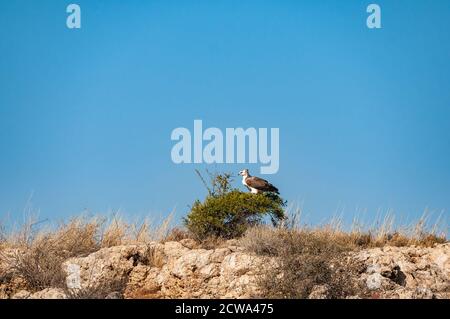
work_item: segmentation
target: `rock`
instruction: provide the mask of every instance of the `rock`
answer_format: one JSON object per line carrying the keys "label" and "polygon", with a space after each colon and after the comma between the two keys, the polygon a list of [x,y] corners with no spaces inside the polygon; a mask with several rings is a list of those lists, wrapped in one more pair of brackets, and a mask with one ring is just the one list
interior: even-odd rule
{"label": "rock", "polygon": [[249,255],[240,253],[235,253],[235,252],[228,255],[224,258],[222,262],[221,273],[225,276],[239,276],[244,274],[252,270],[257,263],[256,261],[257,257]]}
{"label": "rock", "polygon": [[424,287],[419,287],[418,289],[417,287],[413,294],[412,298],[415,299],[431,299],[435,298],[435,296],[433,292],[428,288]]}
{"label": "rock", "polygon": [[[263,261],[261,257],[252,256],[243,252],[235,252],[228,247],[213,249],[186,249],[186,246],[179,243],[168,242],[163,245],[162,250],[165,255],[165,264],[160,268],[141,266],[136,267],[130,274],[126,297],[151,298],[246,298],[258,295],[257,278],[257,271],[264,268],[260,266]],[[231,244],[236,244],[235,240]]]}
{"label": "rock", "polygon": [[317,285],[315,286],[314,286],[311,292],[308,297],[308,299],[328,299],[329,297],[329,287],[326,285]]}
{"label": "rock", "polygon": [[54,288],[47,288],[43,290],[35,293],[28,297],[28,299],[67,299],[67,296],[62,289]]}
{"label": "rock", "polygon": [[112,292],[108,294],[105,299],[123,299],[123,297],[121,293],[117,292]]}
{"label": "rock", "polygon": [[107,282],[117,282],[123,280],[134,268],[140,264],[145,264],[149,263],[148,256],[150,246],[142,245],[131,245],[127,246],[118,246],[110,248],[104,248],[86,257],[72,258],[68,260],[62,265],[67,275],[66,280],[69,289],[77,289],[91,287],[96,284]]}
{"label": "rock", "polygon": [[199,270],[199,275],[206,280],[211,279],[209,278],[215,277],[220,275],[220,268],[218,264],[211,263],[207,265],[206,265]]}
{"label": "rock", "polygon": [[[66,261],[63,266],[67,274],[66,281],[69,289],[78,289],[88,287],[97,283],[118,280],[126,280],[125,297],[130,298],[244,298],[258,296],[257,274],[262,270],[263,258],[251,255],[235,247],[236,241],[230,241],[231,247],[223,247],[215,249],[196,249],[197,245],[193,240],[185,239],[178,242],[152,243],[147,246],[134,245],[113,247],[104,249],[82,258],[73,258]],[[157,258],[161,262],[154,262]]]}
{"label": "rock", "polygon": [[13,299],[67,299],[66,295],[62,289],[54,288],[47,288],[45,289],[35,293],[31,293],[31,292],[24,290],[22,290],[15,294],[12,298]]}
{"label": "rock", "polygon": [[368,289],[371,290],[376,290],[380,289],[382,285],[383,277],[382,275],[378,273],[374,273],[374,274],[369,275],[366,280],[366,284]]}
{"label": "rock", "polygon": [[[179,242],[153,243],[148,245],[120,246],[104,249],[83,258],[76,258],[68,260],[65,265],[69,287],[84,287],[90,283],[115,280],[127,280],[124,296],[128,298],[248,298],[261,297],[257,278],[266,268],[275,264],[275,258],[265,258],[248,253],[238,246],[238,241],[234,240],[225,242],[216,249],[199,249],[196,243],[189,239],[184,239]],[[372,291],[372,298],[448,298],[450,289],[449,284],[449,243],[430,248],[406,247],[388,247],[369,249],[349,254],[345,260],[359,266],[354,282],[363,282],[368,291]],[[329,287],[325,285],[314,286],[309,298],[320,299],[329,298]],[[348,298],[359,298],[359,296],[352,296]]]}
{"label": "rock", "polygon": [[21,290],[15,294],[10,298],[13,299],[28,299],[31,295],[32,294],[28,291],[24,290]]}
{"label": "rock", "polygon": [[[27,290],[27,286],[25,281],[22,277],[12,276],[11,274],[5,276],[0,280],[0,299],[6,299],[11,298],[17,293],[21,291]],[[1,280],[2,281],[4,281],[2,284]]]}
{"label": "rock", "polygon": [[[106,299],[132,298],[255,298],[262,297],[258,283],[259,275],[263,273],[270,267],[276,266],[277,260],[271,257],[262,257],[245,251],[236,240],[225,241],[215,249],[200,249],[196,242],[190,239],[184,239],[179,242],[151,243],[144,245],[125,245],[102,249],[85,257],[72,258],[65,261],[62,266],[66,273],[66,283],[69,290],[91,288],[103,283],[125,282],[124,290],[112,285]],[[356,291],[346,298],[381,298],[414,299],[450,298],[450,243],[428,248],[418,247],[388,247],[368,249],[349,253],[341,261],[359,267],[352,274],[352,286],[365,288]],[[24,280],[18,277],[4,279],[0,284],[0,297],[19,299],[63,299],[68,297],[63,289],[50,288],[34,293],[29,292]],[[330,287],[326,285],[315,285],[308,298],[313,299],[323,299],[330,298]],[[5,262],[12,263],[14,258],[0,261],[4,270]]]}
{"label": "rock", "polygon": [[189,249],[192,249],[197,248],[198,245],[196,241],[192,239],[188,238],[186,239],[184,239],[180,240],[180,243],[185,247]]}
{"label": "rock", "polygon": [[450,244],[446,243],[427,248],[421,247],[387,247],[370,249],[351,254],[353,260],[362,262],[367,266],[365,271],[361,273],[360,280],[364,281],[368,289],[373,290],[377,290],[380,298],[422,299],[437,298],[450,298]]}
{"label": "rock", "polygon": [[171,273],[178,278],[184,278],[188,276],[192,276],[192,274],[198,270],[210,265],[210,261],[209,259],[212,253],[212,250],[197,249],[199,250],[193,250],[181,256],[175,260],[172,268]]}
{"label": "rock", "polygon": [[189,251],[189,249],[183,246],[181,243],[177,242],[166,242],[163,246],[163,253],[169,258],[176,258],[180,257],[185,253]]}
{"label": "rock", "polygon": [[348,296],[344,299],[363,299],[359,296],[355,295],[356,296]]}

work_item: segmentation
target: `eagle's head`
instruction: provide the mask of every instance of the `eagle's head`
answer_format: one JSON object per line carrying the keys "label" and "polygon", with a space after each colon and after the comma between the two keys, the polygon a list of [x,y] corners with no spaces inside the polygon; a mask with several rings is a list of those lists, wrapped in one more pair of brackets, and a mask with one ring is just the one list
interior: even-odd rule
{"label": "eagle's head", "polygon": [[249,176],[249,170],[247,169],[245,169],[239,172],[240,177],[241,176],[244,176],[245,177]]}

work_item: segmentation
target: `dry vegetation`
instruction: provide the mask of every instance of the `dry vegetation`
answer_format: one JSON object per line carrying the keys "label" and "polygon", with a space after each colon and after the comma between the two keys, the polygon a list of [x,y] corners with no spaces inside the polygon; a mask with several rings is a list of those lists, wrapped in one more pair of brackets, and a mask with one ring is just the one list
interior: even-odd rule
{"label": "dry vegetation", "polygon": [[[279,265],[261,277],[260,283],[266,297],[281,298],[306,298],[316,285],[328,285],[330,298],[342,298],[352,294],[357,287],[352,286],[348,278],[354,271],[358,272],[358,265],[349,266],[342,263],[346,252],[370,247],[419,245],[426,246],[446,242],[446,234],[438,229],[446,230],[446,226],[439,222],[440,227],[427,227],[427,217],[423,218],[413,226],[394,230],[392,217],[385,218],[377,227],[354,227],[349,231],[342,230],[338,221],[316,228],[301,226],[298,213],[291,216],[285,224],[278,227],[258,226],[249,229],[238,242],[248,250],[258,255],[276,257]],[[147,222],[129,225],[117,217],[108,222],[104,219],[95,219],[78,218],[52,229],[38,228],[36,222],[29,222],[18,230],[9,232],[0,226],[0,285],[10,282],[14,278],[21,278],[27,290],[37,291],[50,287],[65,287],[65,280],[61,268],[62,262],[71,257],[85,256],[102,248],[126,244],[147,243],[154,241],[176,241],[193,237],[189,232],[181,228],[170,228],[170,217],[156,227]],[[112,292],[122,292],[124,287],[124,282],[98,284],[92,289],[87,288],[76,293],[68,293],[70,298],[105,298]],[[214,248],[224,242],[219,238],[209,238],[198,244],[204,248]],[[6,259],[12,260],[13,267],[1,270],[1,262]],[[149,263],[160,263],[153,260],[151,250],[149,256]],[[10,253],[5,255],[6,247]]]}
{"label": "dry vegetation", "polygon": [[[355,289],[362,295],[361,287],[355,287],[349,277],[357,277],[353,272],[360,272],[359,265],[348,263],[347,252],[368,248],[390,246],[430,246],[447,241],[446,233],[447,229],[446,221],[437,220],[433,226],[429,225],[429,214],[425,214],[417,223],[400,228],[395,226],[393,214],[388,214],[371,225],[361,225],[356,219],[350,228],[344,228],[341,220],[337,218],[326,224],[312,228],[301,223],[301,209],[285,209],[285,203],[280,197],[267,194],[253,196],[231,188],[232,175],[207,172],[211,184],[197,171],[209,193],[204,202],[196,201],[184,222],[187,229],[171,227],[171,215],[156,226],[147,220],[139,223],[128,223],[117,216],[109,220],[102,218],[77,218],[67,223],[45,228],[47,224],[31,219],[20,228],[8,231],[0,224],[0,291],[9,284],[22,287],[31,292],[39,291],[51,287],[67,287],[61,264],[69,258],[86,256],[103,248],[132,244],[147,244],[151,242],[180,241],[187,238],[197,241],[197,248],[213,249],[227,244],[225,240],[239,236],[239,244],[252,254],[270,257],[275,261],[270,269],[260,276],[259,283],[265,297],[282,298],[307,298],[315,287],[326,286],[329,298],[341,298],[354,295]],[[95,286],[76,291],[65,291],[70,298],[106,298],[113,292],[120,295],[126,284],[122,282],[95,283]],[[162,266],[154,251],[150,249],[142,262],[147,265]],[[276,217],[276,226],[261,226],[260,221]]]}
{"label": "dry vegetation", "polygon": [[[25,282],[24,286],[28,291],[35,292],[49,287],[66,289],[65,275],[62,269],[62,263],[69,258],[86,256],[103,248],[131,244],[145,244],[153,241],[180,240],[183,232],[175,230],[170,232],[171,215],[155,227],[148,221],[135,224],[128,224],[119,218],[114,218],[110,221],[100,218],[89,219],[85,218],[78,218],[67,223],[61,224],[52,229],[36,229],[37,223],[32,218],[18,230],[7,233],[4,228],[0,228],[0,284],[9,282],[13,278],[19,278]],[[120,282],[98,284],[76,292],[67,291],[69,297],[87,299],[105,298],[110,292],[122,292],[126,283]],[[13,266],[8,269],[1,269],[2,260],[9,260],[9,264]],[[4,248],[9,248],[7,255]],[[152,258],[151,251],[148,258]]]}
{"label": "dry vegetation", "polygon": [[256,227],[249,230],[241,240],[241,244],[249,250],[264,256],[276,257],[278,262],[260,277],[260,285],[263,291],[263,295],[272,298],[307,298],[315,286],[322,285],[327,285],[330,298],[342,298],[346,296],[354,295],[355,287],[352,287],[350,279],[351,273],[348,268],[344,272],[344,267],[340,263],[343,254],[352,249],[347,243],[333,240],[328,232],[323,232],[303,230],[299,231],[280,229],[274,229],[262,227]]}
{"label": "dry vegetation", "polygon": [[125,277],[124,279],[120,280],[111,281],[103,281],[99,283],[96,283],[82,289],[74,290],[65,289],[65,293],[69,299],[123,299],[123,294],[126,288],[127,281]]}
{"label": "dry vegetation", "polygon": [[[299,221],[301,214],[298,209],[291,217],[286,225],[278,228],[262,226],[250,228],[240,240],[240,244],[250,251],[259,255],[275,257],[277,261],[276,266],[272,267],[260,277],[260,284],[264,296],[272,298],[307,298],[316,286],[326,286],[328,298],[343,298],[357,294],[364,297],[367,293],[364,288],[356,284],[350,279],[362,271],[360,264],[351,263],[346,256],[346,252],[367,248],[390,246],[424,246],[429,247],[437,244],[446,242],[445,226],[438,220],[433,227],[427,227],[427,215],[423,216],[416,224],[401,229],[393,230],[394,220],[392,216],[385,217],[382,223],[375,223],[379,225],[363,231],[363,227],[354,225],[351,230],[347,232],[341,229],[342,223],[337,219],[326,225],[316,228],[302,227]],[[444,229],[439,234],[439,229]]]}

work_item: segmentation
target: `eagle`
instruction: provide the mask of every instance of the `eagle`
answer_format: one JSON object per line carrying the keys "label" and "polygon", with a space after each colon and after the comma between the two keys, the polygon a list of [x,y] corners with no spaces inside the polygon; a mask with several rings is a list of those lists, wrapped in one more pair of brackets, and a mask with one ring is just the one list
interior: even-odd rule
{"label": "eagle", "polygon": [[242,182],[251,192],[251,193],[255,194],[267,192],[272,192],[278,194],[279,194],[279,190],[274,186],[266,180],[263,179],[258,177],[252,176],[249,173],[249,169],[245,169],[239,172],[239,176],[243,176]]}

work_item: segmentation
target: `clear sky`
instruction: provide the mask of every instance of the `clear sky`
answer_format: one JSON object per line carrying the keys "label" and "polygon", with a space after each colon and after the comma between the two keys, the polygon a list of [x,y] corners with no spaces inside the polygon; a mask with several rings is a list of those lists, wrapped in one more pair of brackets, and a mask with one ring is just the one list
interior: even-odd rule
{"label": "clear sky", "polygon": [[[186,214],[190,203],[205,196],[205,190],[193,171],[203,165],[175,165],[171,160],[171,131],[178,126],[192,129],[194,119],[202,119],[205,127],[280,127],[280,171],[275,175],[264,176],[279,188],[283,197],[291,203],[302,202],[306,218],[312,223],[318,223],[340,211],[346,220],[365,211],[365,218],[373,218],[378,209],[392,209],[401,220],[411,220],[419,217],[426,207],[437,214],[442,211],[449,216],[450,203],[450,0],[418,0],[374,1],[382,8],[382,30],[369,30],[366,26],[368,1],[351,0],[301,1],[202,1],[74,0],[82,9],[82,29],[70,31],[66,26],[66,6],[72,2],[57,0],[21,1],[0,1],[0,216],[21,217],[27,200],[33,192],[32,204],[42,218],[59,219],[74,216],[86,209],[94,214],[118,210],[129,216],[164,216],[175,208],[177,219]],[[217,165],[215,169],[236,172],[247,167],[256,174],[260,165]]]}

